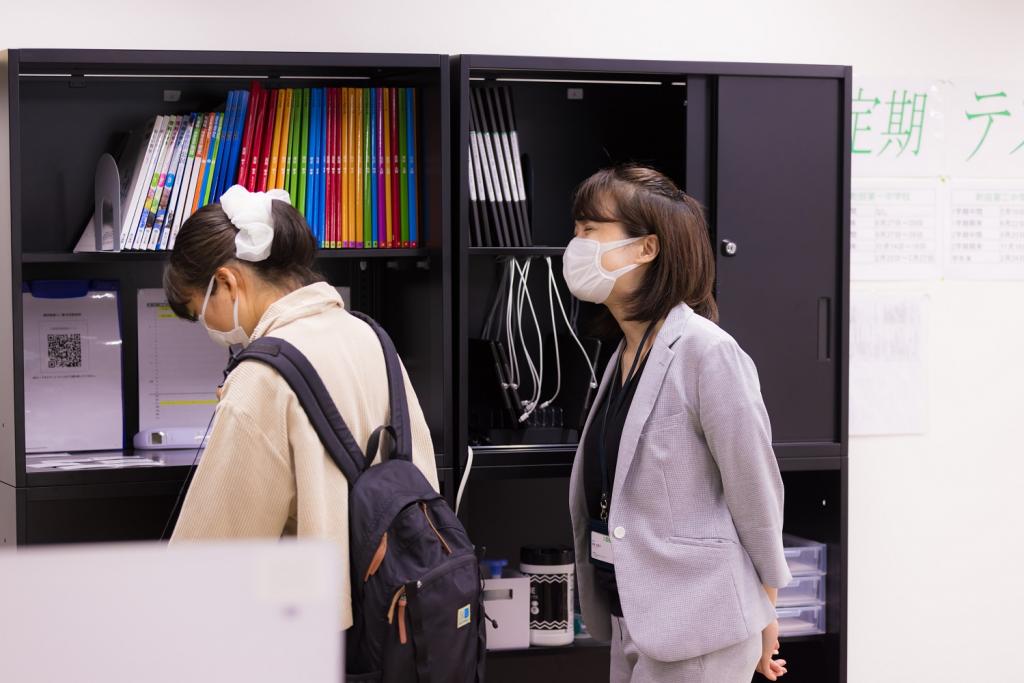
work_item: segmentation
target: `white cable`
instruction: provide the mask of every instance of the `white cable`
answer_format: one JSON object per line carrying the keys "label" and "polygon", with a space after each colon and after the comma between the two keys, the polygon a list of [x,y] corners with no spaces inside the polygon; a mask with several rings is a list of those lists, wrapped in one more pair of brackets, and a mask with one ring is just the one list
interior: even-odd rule
{"label": "white cable", "polygon": [[525,356],[533,385],[529,399],[522,401],[523,412],[520,416],[519,421],[526,422],[536,405],[537,371],[525,340],[522,324],[522,311],[526,296],[524,284],[524,269],[517,261],[516,268],[519,278],[519,282],[516,294],[516,311],[518,338]]}
{"label": "white cable", "polygon": [[532,259],[527,259],[523,275],[522,284],[529,305],[537,336],[539,359],[537,369],[535,393],[533,397],[531,412],[536,409],[542,396],[542,386],[544,375],[544,360],[543,337],[531,296],[528,289],[529,274],[532,268]]}
{"label": "white cable", "polygon": [[591,374],[590,387],[595,390],[598,386],[595,369],[593,364],[575,331],[570,323],[563,304],[561,297],[556,288],[556,299],[570,333],[583,355]]}
{"label": "white cable", "polygon": [[458,514],[463,496],[473,464],[473,459],[474,455],[472,446],[467,446],[467,455],[466,468],[461,480],[457,495],[455,510],[456,516]]}
{"label": "white cable", "polygon": [[514,279],[514,267],[510,259],[508,263],[509,275],[509,289],[507,294],[505,311],[506,317],[506,328],[505,332],[506,340],[506,353],[508,354],[509,380],[510,385],[514,388],[518,387],[517,367],[514,348],[511,343],[512,335],[512,315]]}
{"label": "white cable", "polygon": [[554,307],[553,295],[552,290],[557,288],[553,270],[552,261],[550,257],[544,257],[548,268],[548,284],[549,308],[551,319],[551,326],[555,352],[556,372],[556,385],[554,393],[549,400],[542,402],[540,406],[543,409],[551,405],[557,398],[560,392],[561,384],[561,376],[560,353]]}
{"label": "white cable", "polygon": [[[524,402],[525,411],[520,417],[520,422],[525,422],[535,410],[540,400],[541,394],[541,384],[543,369],[543,348],[540,327],[527,285],[531,262],[528,259],[525,268],[516,263],[520,276],[520,287],[518,295],[517,312],[519,337],[534,384],[529,402]],[[522,326],[522,314],[524,301],[528,304],[537,334],[539,353],[539,366],[534,364],[533,359],[526,344]]]}
{"label": "white cable", "polygon": [[523,401],[521,406],[526,410],[520,418],[521,421],[528,416],[531,409],[536,388],[536,369],[526,344],[522,326],[522,310],[525,299],[523,288],[522,267],[516,260],[515,265],[515,271],[519,278],[518,288],[516,292],[516,328],[517,334],[523,353],[526,357],[527,367],[530,373],[530,377],[534,384],[531,391],[529,400]]}
{"label": "white cable", "polygon": [[537,368],[537,376],[536,391],[533,400],[533,410],[535,410],[539,404],[542,397],[542,393],[544,373],[544,360],[543,337],[542,331],[537,316],[536,311],[532,303],[532,295],[530,295],[528,288],[529,275],[532,268],[532,260],[529,260],[526,265],[525,273],[523,282],[536,332],[538,346],[539,362]]}
{"label": "white cable", "polygon": [[515,350],[515,345],[513,341],[512,320],[513,294],[516,268],[515,263],[515,259],[509,259],[509,288],[506,309],[506,349],[509,359],[509,368],[510,372],[509,383],[510,388],[514,389],[518,389],[519,383],[519,372],[518,359]]}

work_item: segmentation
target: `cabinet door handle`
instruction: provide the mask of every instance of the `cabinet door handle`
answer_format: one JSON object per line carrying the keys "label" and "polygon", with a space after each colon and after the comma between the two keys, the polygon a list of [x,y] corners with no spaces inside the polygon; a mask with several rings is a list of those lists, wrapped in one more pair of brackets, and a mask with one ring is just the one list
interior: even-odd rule
{"label": "cabinet door handle", "polygon": [[723,239],[721,243],[721,252],[724,256],[729,257],[735,256],[738,251],[738,245],[734,242],[727,239]]}
{"label": "cabinet door handle", "polygon": [[818,303],[818,361],[827,361],[831,360],[831,347],[832,309],[830,297],[820,297]]}

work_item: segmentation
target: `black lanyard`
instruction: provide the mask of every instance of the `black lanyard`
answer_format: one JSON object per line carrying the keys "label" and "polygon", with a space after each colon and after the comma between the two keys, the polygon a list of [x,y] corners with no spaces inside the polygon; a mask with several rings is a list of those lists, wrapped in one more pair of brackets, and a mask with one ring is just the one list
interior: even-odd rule
{"label": "black lanyard", "polygon": [[[613,399],[610,395],[606,398],[598,441],[598,450],[602,479],[602,493],[600,501],[600,518],[602,522],[608,520],[609,498],[610,493],[609,488],[607,461],[605,449],[607,429],[607,421]],[[621,409],[624,398],[635,375],[641,359],[646,356],[643,350],[655,327],[656,321],[652,321],[648,326],[637,350],[626,378],[614,399],[616,414]],[[619,376],[620,368],[616,367],[614,380],[617,387]],[[610,392],[613,387],[608,387]]]}

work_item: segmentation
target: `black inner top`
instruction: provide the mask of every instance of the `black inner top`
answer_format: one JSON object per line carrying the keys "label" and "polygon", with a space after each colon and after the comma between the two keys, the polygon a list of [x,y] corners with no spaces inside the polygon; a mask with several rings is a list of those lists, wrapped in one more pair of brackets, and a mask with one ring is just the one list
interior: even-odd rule
{"label": "black inner top", "polygon": [[[600,520],[602,478],[598,445],[603,432],[601,428],[606,407],[610,403],[606,429],[603,433],[609,490],[608,494],[609,508],[613,503],[610,490],[614,481],[619,446],[625,421],[647,360],[646,354],[642,359],[635,373],[626,386],[621,386],[622,378],[621,365],[601,403],[595,406],[592,420],[584,442],[584,488],[589,515],[592,519]],[[621,618],[622,612],[614,571],[595,566],[595,577],[598,588],[605,590],[609,593],[611,613]]]}

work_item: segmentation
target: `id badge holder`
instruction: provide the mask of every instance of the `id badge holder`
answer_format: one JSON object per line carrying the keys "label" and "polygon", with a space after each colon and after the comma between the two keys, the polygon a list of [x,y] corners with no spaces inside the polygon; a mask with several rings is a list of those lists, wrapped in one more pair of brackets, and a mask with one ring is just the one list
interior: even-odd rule
{"label": "id badge holder", "polygon": [[611,539],[608,532],[608,525],[606,521],[590,519],[590,560],[592,564],[599,568],[610,570],[614,570],[614,557]]}

